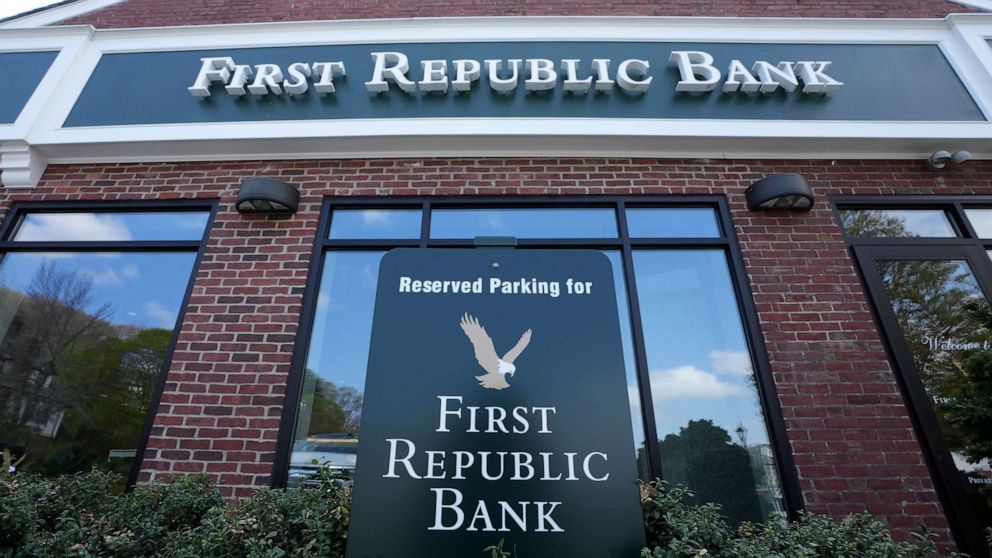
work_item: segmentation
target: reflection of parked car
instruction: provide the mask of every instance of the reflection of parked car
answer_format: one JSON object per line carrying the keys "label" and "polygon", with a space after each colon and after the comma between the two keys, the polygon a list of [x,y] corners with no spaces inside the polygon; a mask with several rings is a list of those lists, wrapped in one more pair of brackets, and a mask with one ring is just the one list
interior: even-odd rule
{"label": "reflection of parked car", "polygon": [[349,480],[356,465],[358,438],[356,434],[317,434],[295,442],[291,456],[288,477],[289,485],[299,485],[306,484],[314,478],[318,469],[322,467],[328,468],[338,476]]}

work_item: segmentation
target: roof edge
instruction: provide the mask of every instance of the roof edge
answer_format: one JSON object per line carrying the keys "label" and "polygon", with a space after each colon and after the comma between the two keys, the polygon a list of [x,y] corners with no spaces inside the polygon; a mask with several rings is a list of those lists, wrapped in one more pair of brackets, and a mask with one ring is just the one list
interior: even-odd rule
{"label": "roof edge", "polygon": [[37,8],[33,10],[5,18],[0,19],[0,29],[27,28],[42,27],[50,25],[89,13],[103,9],[109,6],[125,2],[127,0],[66,0],[54,4]]}

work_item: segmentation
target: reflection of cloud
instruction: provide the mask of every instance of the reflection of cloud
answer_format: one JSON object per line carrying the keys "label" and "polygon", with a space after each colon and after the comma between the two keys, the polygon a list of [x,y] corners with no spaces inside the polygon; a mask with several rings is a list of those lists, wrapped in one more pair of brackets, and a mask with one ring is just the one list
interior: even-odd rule
{"label": "reflection of cloud", "polygon": [[123,281],[118,273],[113,268],[107,268],[100,271],[95,271],[91,269],[83,268],[79,268],[77,272],[83,277],[87,279],[92,285],[96,287],[115,286],[123,284]]}
{"label": "reflection of cloud", "polygon": [[132,238],[130,232],[120,219],[112,215],[101,215],[85,213],[65,213],[61,214],[33,214],[20,226],[15,239],[21,241],[80,240],[99,241],[126,241]]}
{"label": "reflection of cloud", "polygon": [[750,376],[752,373],[751,361],[747,351],[731,351],[715,350],[710,352],[710,359],[713,372],[719,375]]}
{"label": "reflection of cloud", "polygon": [[157,301],[152,300],[144,303],[143,308],[145,314],[155,326],[168,329],[174,328],[178,313],[165,307]]}
{"label": "reflection of cloud", "polygon": [[197,230],[201,231],[205,228],[208,214],[204,212],[190,212],[188,213],[178,212],[171,215],[173,226],[187,230]]}
{"label": "reflection of cloud", "polygon": [[689,365],[654,371],[650,371],[652,397],[655,403],[665,400],[684,399],[720,399],[737,396],[743,394],[741,388],[734,384],[720,380],[717,376],[711,373]]}
{"label": "reflection of cloud", "polygon": [[388,223],[392,220],[389,212],[382,210],[362,210],[361,215],[363,222],[370,225],[375,224],[383,224]]}

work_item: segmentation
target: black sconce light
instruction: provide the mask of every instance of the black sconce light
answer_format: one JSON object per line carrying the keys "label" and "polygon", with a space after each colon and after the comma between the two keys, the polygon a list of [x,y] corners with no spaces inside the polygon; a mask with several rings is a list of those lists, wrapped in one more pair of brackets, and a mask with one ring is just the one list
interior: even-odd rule
{"label": "black sconce light", "polygon": [[766,210],[783,210],[806,211],[811,209],[814,199],[811,189],[804,177],[799,174],[775,174],[758,181],[749,186],[745,192],[748,209],[753,211]]}
{"label": "black sconce light", "polygon": [[245,213],[291,214],[297,211],[299,203],[299,191],[292,186],[284,182],[268,178],[255,177],[242,180],[239,190],[236,205],[238,212]]}

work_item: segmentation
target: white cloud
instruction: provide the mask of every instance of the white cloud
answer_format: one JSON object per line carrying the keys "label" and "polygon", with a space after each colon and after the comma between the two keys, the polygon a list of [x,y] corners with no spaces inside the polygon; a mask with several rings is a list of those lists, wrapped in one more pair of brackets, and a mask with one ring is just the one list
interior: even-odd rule
{"label": "white cloud", "polygon": [[131,233],[121,220],[111,215],[101,215],[82,213],[76,214],[34,214],[20,227],[16,235],[16,240],[21,241],[84,240],[97,241],[127,241],[132,239]]}
{"label": "white cloud", "polygon": [[317,306],[319,311],[326,311],[330,307],[331,301],[329,296],[322,292],[318,295],[317,302]]}
{"label": "white cloud", "polygon": [[3,18],[20,14],[41,7],[57,3],[58,0],[6,0],[0,4],[0,18]]}
{"label": "white cloud", "polygon": [[178,313],[165,307],[157,301],[153,300],[144,303],[143,306],[144,313],[151,321],[155,326],[167,329],[172,329],[175,325]]}
{"label": "white cloud", "polygon": [[77,272],[91,282],[92,285],[96,287],[115,286],[123,284],[123,281],[118,273],[113,268],[108,268],[98,271],[85,268],[80,268]]}
{"label": "white cloud", "polygon": [[361,213],[362,219],[365,224],[379,224],[390,223],[392,215],[388,212],[383,210],[362,210]]}
{"label": "white cloud", "polygon": [[128,264],[123,267],[121,271],[124,277],[128,279],[136,279],[140,277],[140,272],[136,265]]}
{"label": "white cloud", "polygon": [[658,401],[684,399],[721,399],[740,395],[744,392],[740,387],[732,383],[722,381],[714,374],[689,365],[674,368],[650,371],[652,399],[657,405]]}
{"label": "white cloud", "polygon": [[710,359],[713,372],[719,375],[748,376],[752,375],[752,367],[750,357],[746,351],[731,351],[715,350],[710,352]]}

